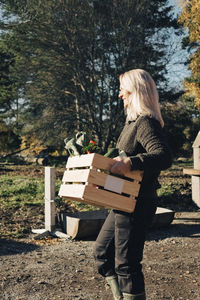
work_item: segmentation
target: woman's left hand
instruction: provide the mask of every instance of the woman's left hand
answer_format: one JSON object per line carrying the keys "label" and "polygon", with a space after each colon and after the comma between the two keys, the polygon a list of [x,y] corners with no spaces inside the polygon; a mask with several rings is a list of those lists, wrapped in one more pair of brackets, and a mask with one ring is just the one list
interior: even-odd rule
{"label": "woman's left hand", "polygon": [[112,166],[111,171],[111,173],[120,175],[124,175],[130,171],[131,171],[131,161],[129,157],[124,157],[118,156],[114,158],[113,159],[117,162]]}

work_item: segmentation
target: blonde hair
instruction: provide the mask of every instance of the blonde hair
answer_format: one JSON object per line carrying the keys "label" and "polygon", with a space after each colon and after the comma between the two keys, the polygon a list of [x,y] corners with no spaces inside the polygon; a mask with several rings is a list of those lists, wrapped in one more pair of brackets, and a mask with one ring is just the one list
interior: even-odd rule
{"label": "blonde hair", "polygon": [[124,74],[120,75],[120,87],[129,92],[127,112],[127,122],[136,119],[140,115],[148,115],[157,119],[160,123],[163,128],[165,122],[163,121],[159,105],[159,97],[157,89],[154,81],[148,72],[141,69],[135,69],[124,73]]}

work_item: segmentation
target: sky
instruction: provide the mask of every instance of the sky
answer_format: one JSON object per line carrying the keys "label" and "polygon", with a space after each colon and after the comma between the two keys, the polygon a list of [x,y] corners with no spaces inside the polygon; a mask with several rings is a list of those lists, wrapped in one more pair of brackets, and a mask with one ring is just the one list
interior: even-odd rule
{"label": "sky", "polygon": [[[169,82],[169,86],[175,89],[180,89],[182,88],[182,84],[186,76],[189,76],[190,72],[188,69],[187,65],[185,63],[189,55],[188,52],[181,47],[181,43],[183,36],[178,37],[173,35],[171,37],[171,42],[172,52],[174,52],[170,59],[170,60],[167,65],[168,75],[167,77]],[[180,14],[181,11],[180,0],[169,0],[169,4],[174,6],[174,10],[175,14]],[[185,36],[187,33],[185,29],[185,31]]]}

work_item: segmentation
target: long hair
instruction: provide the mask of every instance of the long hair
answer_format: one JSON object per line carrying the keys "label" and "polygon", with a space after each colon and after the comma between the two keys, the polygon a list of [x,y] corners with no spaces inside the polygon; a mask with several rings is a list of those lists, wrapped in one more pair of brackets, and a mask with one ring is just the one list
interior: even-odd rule
{"label": "long hair", "polygon": [[163,128],[164,124],[161,113],[159,103],[159,97],[157,89],[154,81],[148,72],[141,69],[135,69],[124,73],[119,77],[120,83],[120,87],[124,89],[129,92],[127,112],[127,122],[136,119],[140,115],[148,115],[157,119],[160,123]]}

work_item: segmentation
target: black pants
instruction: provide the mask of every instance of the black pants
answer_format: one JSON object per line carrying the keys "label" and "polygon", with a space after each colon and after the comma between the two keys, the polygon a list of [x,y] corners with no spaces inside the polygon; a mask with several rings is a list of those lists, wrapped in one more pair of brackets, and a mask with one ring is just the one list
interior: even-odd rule
{"label": "black pants", "polygon": [[108,216],[97,238],[94,249],[94,255],[99,273],[105,277],[117,274],[119,285],[122,292],[132,294],[143,292],[145,288],[141,262],[142,261],[145,236],[148,227],[151,223],[156,210],[156,199],[139,198],[137,202],[135,210],[132,214],[119,211],[112,210]]}

